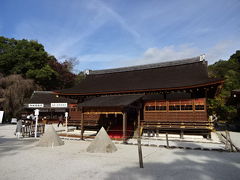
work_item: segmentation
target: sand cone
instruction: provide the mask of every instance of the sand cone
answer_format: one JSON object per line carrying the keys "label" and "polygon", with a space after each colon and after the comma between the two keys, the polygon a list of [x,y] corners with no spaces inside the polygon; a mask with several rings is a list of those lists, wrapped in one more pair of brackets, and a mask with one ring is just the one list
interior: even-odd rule
{"label": "sand cone", "polygon": [[47,129],[47,130],[40,139],[38,144],[37,145],[37,146],[46,147],[50,147],[63,145],[64,143],[60,138],[56,132],[53,126],[52,126]]}
{"label": "sand cone", "polygon": [[111,153],[117,151],[117,149],[115,145],[111,140],[104,128],[102,127],[95,138],[88,147],[87,150],[87,152],[94,153]]}

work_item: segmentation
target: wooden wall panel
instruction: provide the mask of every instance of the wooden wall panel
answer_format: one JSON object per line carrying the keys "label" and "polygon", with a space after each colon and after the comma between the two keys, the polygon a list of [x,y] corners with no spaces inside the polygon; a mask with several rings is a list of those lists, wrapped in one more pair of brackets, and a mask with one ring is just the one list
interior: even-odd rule
{"label": "wooden wall panel", "polygon": [[94,120],[98,121],[100,118],[100,114],[84,114],[84,121],[90,120]]}
{"label": "wooden wall panel", "polygon": [[79,111],[71,111],[69,112],[70,120],[81,120],[81,112]]}
{"label": "wooden wall panel", "polygon": [[[176,101],[178,100],[172,101],[162,101],[160,102],[156,101],[146,102],[145,104],[144,111],[144,121],[148,121],[165,122],[208,122],[206,107],[206,102],[205,98],[200,98],[198,99],[192,99],[182,100]],[[145,107],[151,105],[155,106],[161,103],[161,105],[166,104],[167,106],[172,105],[195,105],[193,104],[200,105],[205,105],[205,109],[203,110],[195,110],[195,107],[191,110],[169,110],[169,108],[165,111],[154,110],[148,111]]]}
{"label": "wooden wall panel", "polygon": [[120,112],[123,110],[120,108],[116,107],[112,107],[106,108],[108,107],[104,108],[99,108],[101,107],[97,108],[84,108],[84,112],[112,112],[112,113],[116,112]]}
{"label": "wooden wall panel", "polygon": [[204,121],[208,121],[207,117],[206,112],[196,112],[198,113],[190,112],[145,112],[144,115],[144,120],[147,121],[169,121],[174,122],[172,121],[183,122],[191,122]]}

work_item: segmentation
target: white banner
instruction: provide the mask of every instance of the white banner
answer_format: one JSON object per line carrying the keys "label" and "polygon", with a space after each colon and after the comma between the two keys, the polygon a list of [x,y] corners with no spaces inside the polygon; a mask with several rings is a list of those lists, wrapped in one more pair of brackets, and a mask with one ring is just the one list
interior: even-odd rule
{"label": "white banner", "polygon": [[2,123],[4,111],[0,111],[0,125]]}
{"label": "white banner", "polygon": [[68,104],[66,103],[51,103],[51,107],[56,108],[67,108],[68,106]]}
{"label": "white banner", "polygon": [[28,107],[31,108],[43,108],[44,106],[44,104],[28,104]]}

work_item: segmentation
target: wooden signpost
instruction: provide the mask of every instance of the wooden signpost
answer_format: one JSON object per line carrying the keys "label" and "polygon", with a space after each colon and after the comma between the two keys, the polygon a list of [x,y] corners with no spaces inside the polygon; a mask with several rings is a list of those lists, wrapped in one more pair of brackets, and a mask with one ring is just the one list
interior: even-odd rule
{"label": "wooden signpost", "polygon": [[166,133],[166,140],[167,148],[169,148],[169,142],[168,137],[168,133]]}
{"label": "wooden signpost", "polygon": [[140,126],[141,128],[140,119],[140,110],[138,113],[138,141],[137,139],[138,143],[138,147],[139,161],[140,168],[143,168],[143,160],[142,155],[141,140],[141,130]]}

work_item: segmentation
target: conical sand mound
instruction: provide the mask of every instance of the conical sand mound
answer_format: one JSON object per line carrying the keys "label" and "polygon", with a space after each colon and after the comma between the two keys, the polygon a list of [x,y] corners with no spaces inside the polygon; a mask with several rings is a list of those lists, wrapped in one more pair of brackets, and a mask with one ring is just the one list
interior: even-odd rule
{"label": "conical sand mound", "polygon": [[111,153],[117,151],[117,149],[115,145],[111,140],[103,127],[102,127],[95,138],[93,142],[88,146],[87,151],[87,152],[94,153]]}
{"label": "conical sand mound", "polygon": [[53,126],[49,127],[42,137],[41,137],[37,146],[44,147],[50,147],[63,145],[64,143],[60,138],[56,132]]}

